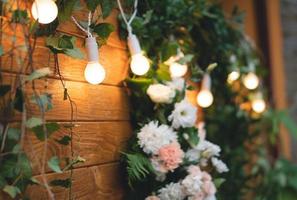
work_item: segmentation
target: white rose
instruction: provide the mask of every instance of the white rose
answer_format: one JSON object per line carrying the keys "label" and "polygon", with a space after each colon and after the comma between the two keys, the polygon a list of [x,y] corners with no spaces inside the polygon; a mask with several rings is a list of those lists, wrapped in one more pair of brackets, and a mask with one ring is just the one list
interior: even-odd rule
{"label": "white rose", "polygon": [[153,84],[152,86],[151,84],[147,90],[147,93],[152,101],[156,103],[167,103],[167,104],[172,102],[172,101],[175,96],[175,90],[165,85],[161,84]]}

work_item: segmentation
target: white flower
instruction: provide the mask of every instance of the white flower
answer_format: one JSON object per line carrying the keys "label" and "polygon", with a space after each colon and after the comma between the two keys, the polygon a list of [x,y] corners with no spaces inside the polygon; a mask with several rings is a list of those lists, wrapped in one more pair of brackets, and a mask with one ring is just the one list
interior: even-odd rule
{"label": "white flower", "polygon": [[172,127],[174,127],[176,129],[180,127],[186,128],[187,127],[191,127],[195,125],[196,120],[197,108],[191,104],[185,99],[180,102],[175,104],[175,108],[174,110],[168,118],[169,121],[172,121]]}
{"label": "white flower", "polygon": [[151,84],[147,90],[147,93],[152,101],[156,103],[171,103],[173,99],[175,96],[175,90],[171,88],[168,86],[161,84]]}
{"label": "white flower", "polygon": [[201,191],[203,182],[202,178],[202,174],[200,173],[196,174],[190,174],[187,176],[185,178],[182,182],[182,186],[185,188],[187,195],[191,195],[194,196]]}
{"label": "white flower", "polygon": [[210,195],[212,196],[208,196],[203,200],[216,200],[216,196],[214,195]]}
{"label": "white flower", "polygon": [[196,148],[197,150],[201,151],[201,156],[205,158],[210,158],[214,156],[219,156],[220,154],[221,148],[217,145],[210,142],[206,140],[203,140],[199,142]]}
{"label": "white flower", "polygon": [[183,91],[183,90],[185,86],[185,82],[184,78],[173,78],[172,81],[168,82],[166,82],[166,85],[175,90],[179,91]]}
{"label": "white flower", "polygon": [[222,161],[215,157],[211,158],[212,165],[216,168],[217,172],[221,173],[226,172],[230,171],[229,170],[226,164]]}
{"label": "white flower", "polygon": [[208,159],[209,159],[214,156],[219,156],[221,150],[219,146],[210,142],[206,140],[200,140],[197,146],[193,148],[188,150],[185,155],[186,158],[190,161],[199,161],[200,165],[203,166],[207,166]]}
{"label": "white flower", "polygon": [[145,125],[140,131],[137,135],[138,139],[139,139],[138,143],[145,153],[151,154],[151,153],[156,155],[157,154],[159,149],[163,146],[169,144],[173,142],[177,142],[177,134],[170,127],[166,125],[162,125],[158,126],[158,122],[156,121],[151,121],[151,122]]}
{"label": "white flower", "polygon": [[180,183],[170,183],[163,188],[158,191],[159,193],[158,197],[162,200],[183,200],[186,196]]}

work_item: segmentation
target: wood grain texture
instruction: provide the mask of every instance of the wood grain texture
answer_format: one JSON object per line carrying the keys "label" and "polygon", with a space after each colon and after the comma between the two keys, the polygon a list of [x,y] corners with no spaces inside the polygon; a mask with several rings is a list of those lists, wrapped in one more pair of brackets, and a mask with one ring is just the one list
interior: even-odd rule
{"label": "wood grain texture", "polygon": [[[123,177],[120,172],[119,164],[113,163],[114,164],[109,164],[79,169],[75,169],[73,175],[73,195],[74,199],[85,200],[92,200],[90,199],[103,200],[107,199],[110,200],[118,200],[123,199],[123,193],[124,195],[123,186]],[[30,186],[27,191],[28,196],[33,200],[49,200],[46,192],[42,187],[38,186]],[[64,188],[60,187],[53,187],[52,190],[55,196],[56,200],[64,200],[68,199],[68,190]],[[69,172],[61,174],[54,173],[46,175],[49,181],[55,179],[65,179],[69,177]],[[40,180],[40,176],[34,177],[38,180]]]}
{"label": "wood grain texture", "polygon": [[[3,40],[2,44],[4,51],[4,56],[2,56],[2,63],[1,70],[4,71],[20,72],[21,68],[27,65],[28,61],[27,52],[25,48],[25,44],[23,30],[19,24],[15,26],[6,26],[3,30]],[[125,49],[116,48],[109,45],[104,45],[99,50],[99,56],[100,62],[104,67],[106,71],[106,77],[102,84],[115,85],[122,85],[122,81],[127,77],[129,67],[128,66],[129,62],[128,53]],[[60,71],[64,78],[73,81],[85,81],[84,76],[84,71],[87,64],[87,60],[75,59],[63,54],[59,54],[58,59],[59,57]],[[38,38],[33,56],[33,62],[34,68],[50,67],[53,72],[55,71],[54,56],[46,46],[45,48],[45,38]],[[78,38],[76,44],[77,47],[86,55],[83,38]],[[31,71],[28,69],[22,72],[27,74]],[[13,51],[9,52],[13,46],[15,47]],[[109,38],[115,37],[113,34]],[[9,56],[13,54],[13,59]],[[33,44],[33,40],[29,41]],[[10,67],[12,61],[12,68]]]}
{"label": "wood grain texture", "polygon": [[[128,98],[124,88],[112,86],[98,85],[92,85],[85,83],[67,81],[66,84],[67,89],[72,99],[77,104],[77,112],[76,119],[79,121],[108,121],[129,120],[129,113]],[[46,120],[63,121],[70,120],[71,109],[68,100],[63,100],[64,96],[64,90],[59,80],[49,79],[47,81],[43,80],[39,80],[35,81],[35,87],[38,92],[47,92],[52,94],[52,101],[54,108],[46,113]],[[38,116],[40,112],[37,106],[32,105],[28,109],[28,116]],[[15,79],[15,75],[7,73],[2,73],[3,83],[9,83],[10,81]],[[31,83],[27,83],[25,89],[26,93],[26,97],[30,98],[33,93]],[[20,116],[18,114],[14,120],[18,120]]]}
{"label": "wood grain texture", "polygon": [[[118,161],[120,156],[120,152],[124,150],[126,143],[132,132],[129,122],[89,122],[85,123],[76,123],[73,129],[73,147],[74,155],[86,159],[86,163],[74,166],[78,167],[98,165],[105,163]],[[26,138],[25,151],[27,152],[32,164],[34,174],[39,174],[39,168],[38,163],[40,163],[44,147],[43,143],[38,140],[33,133],[27,131]],[[52,135],[48,141],[48,159],[53,156],[57,156],[61,158],[70,156],[71,154],[70,145],[65,146],[58,143],[56,141],[69,134],[69,129],[66,128],[62,128]],[[59,125],[63,127],[63,123]],[[51,171],[47,168],[47,172]]]}

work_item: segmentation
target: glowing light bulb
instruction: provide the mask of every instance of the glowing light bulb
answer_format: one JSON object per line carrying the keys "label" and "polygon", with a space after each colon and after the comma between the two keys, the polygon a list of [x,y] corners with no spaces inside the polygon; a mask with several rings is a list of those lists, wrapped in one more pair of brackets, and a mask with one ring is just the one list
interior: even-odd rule
{"label": "glowing light bulb", "polygon": [[240,73],[237,71],[232,71],[232,72],[228,74],[227,82],[230,84],[231,84],[235,81],[240,77]]}
{"label": "glowing light bulb", "polygon": [[130,52],[132,56],[130,66],[131,70],[135,75],[139,75],[140,76],[145,74],[149,71],[150,65],[149,61],[142,53],[141,48],[139,42],[135,34],[130,33],[128,36],[128,45]]}
{"label": "glowing light bulb", "polygon": [[86,39],[86,47],[88,59],[88,63],[85,69],[84,74],[86,81],[87,81],[92,84],[98,84],[102,83],[106,75],[105,69],[103,67],[99,62],[99,55],[98,48],[95,37],[89,37],[87,38]]}
{"label": "glowing light bulb", "polygon": [[84,72],[85,80],[92,84],[101,84],[104,79],[106,75],[105,69],[99,64],[101,63],[96,62],[89,62],[86,67]]}
{"label": "glowing light bulb", "polygon": [[197,96],[197,101],[198,105],[204,108],[206,108],[210,106],[213,102],[213,97],[212,93],[208,90],[201,90]]}
{"label": "glowing light bulb", "polygon": [[148,60],[142,53],[138,53],[133,55],[132,56],[130,67],[133,73],[140,76],[146,74],[148,71],[150,67],[150,64]]}
{"label": "glowing light bulb", "polygon": [[253,111],[257,113],[261,113],[264,112],[265,108],[266,108],[266,104],[264,100],[262,99],[256,99],[252,101],[252,107]]}
{"label": "glowing light bulb", "polygon": [[35,0],[33,4],[32,5],[31,11],[33,18],[42,24],[48,24],[54,21],[56,18],[58,14],[58,9],[56,3],[52,0]]}
{"label": "glowing light bulb", "polygon": [[244,83],[245,87],[251,90],[256,89],[258,87],[259,83],[259,79],[256,74],[255,74],[251,72],[249,73],[245,76],[244,75],[243,81],[243,85]]}
{"label": "glowing light bulb", "polygon": [[184,65],[177,62],[172,62],[174,63],[171,63],[169,67],[170,73],[172,78],[176,78],[184,76],[187,72],[188,68],[187,65]]}

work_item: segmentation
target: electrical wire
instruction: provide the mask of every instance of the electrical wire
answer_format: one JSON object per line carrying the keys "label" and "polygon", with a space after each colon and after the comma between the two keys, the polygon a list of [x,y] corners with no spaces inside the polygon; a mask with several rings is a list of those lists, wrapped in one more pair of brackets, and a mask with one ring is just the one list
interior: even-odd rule
{"label": "electrical wire", "polygon": [[75,18],[76,17],[72,16],[71,17],[73,21],[76,25],[81,31],[85,32],[88,37],[93,37],[92,33],[90,32],[91,18],[91,12],[89,12],[88,17],[88,24],[87,29],[83,28],[78,22]]}
{"label": "electrical wire", "polygon": [[122,7],[120,0],[117,0],[117,3],[122,17],[127,27],[128,33],[130,36],[132,33],[132,28],[131,24],[136,16],[137,12],[137,10],[138,0],[135,0],[134,3],[134,11],[129,20],[127,19]]}

